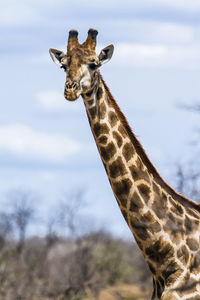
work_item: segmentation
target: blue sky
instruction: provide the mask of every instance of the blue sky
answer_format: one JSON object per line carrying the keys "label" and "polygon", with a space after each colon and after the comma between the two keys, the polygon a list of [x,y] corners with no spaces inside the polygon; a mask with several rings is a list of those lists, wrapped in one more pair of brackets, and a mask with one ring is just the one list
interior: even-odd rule
{"label": "blue sky", "polygon": [[36,205],[43,214],[50,212],[64,192],[84,188],[86,192],[87,205],[82,210],[92,217],[94,221],[120,236],[129,236],[129,231],[120,213],[110,187],[91,134],[81,97],[74,103],[65,102],[63,95],[65,73],[54,65],[47,52],[50,47],[65,50],[69,31],[72,27],[78,30],[80,41],[84,41],[90,26],[99,30],[97,51],[111,43],[115,44],[115,51],[112,60],[102,68],[101,72],[115,98],[127,117],[131,126],[143,145],[151,159],[163,177],[173,185],[174,164],[178,161],[183,161],[192,154],[189,144],[193,139],[194,130],[199,124],[198,116],[177,108],[179,103],[191,104],[199,101],[200,89],[199,81],[200,75],[200,0],[124,0],[96,1],[76,0],[72,1],[60,0],[9,0],[0,2],[0,46],[1,111],[0,126],[0,182],[1,206],[5,205],[7,191],[20,188],[36,192],[41,197]]}

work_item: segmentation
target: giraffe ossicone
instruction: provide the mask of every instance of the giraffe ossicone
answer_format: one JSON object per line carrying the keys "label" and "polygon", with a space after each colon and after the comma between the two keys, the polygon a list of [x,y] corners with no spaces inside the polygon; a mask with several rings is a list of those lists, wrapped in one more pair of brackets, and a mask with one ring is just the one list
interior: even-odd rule
{"label": "giraffe ossicone", "polygon": [[172,300],[187,299],[200,300],[200,206],[189,199],[179,194],[164,181],[149,159],[140,143],[132,131],[124,115],[121,111],[100,74],[99,68],[111,59],[114,48],[112,44],[104,48],[98,56],[95,51],[96,45],[97,30],[90,28],[86,41],[80,45],[78,41],[78,31],[70,30],[66,53],[56,49],[49,49],[52,60],[66,71],[66,79],[64,97],[70,101],[74,101],[81,95],[83,99],[93,135],[114,194],[116,198],[121,211],[141,250],[148,264],[153,276],[153,292],[152,299]]}

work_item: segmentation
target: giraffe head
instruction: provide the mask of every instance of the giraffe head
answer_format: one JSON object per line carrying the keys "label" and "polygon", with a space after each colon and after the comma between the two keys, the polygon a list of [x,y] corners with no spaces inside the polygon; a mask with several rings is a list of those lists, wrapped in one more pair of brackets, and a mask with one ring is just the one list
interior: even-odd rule
{"label": "giraffe head", "polygon": [[69,35],[67,49],[67,54],[59,50],[50,48],[49,52],[52,59],[56,64],[63,68],[66,73],[66,80],[64,92],[64,97],[68,100],[72,101],[77,99],[81,94],[87,93],[94,88],[95,80],[97,73],[98,68],[103,64],[109,61],[112,56],[114,48],[112,44],[103,49],[98,56],[95,52],[96,44],[96,38],[98,31],[94,29],[89,29],[87,38],[85,42],[79,45],[78,38],[78,32],[75,30],[70,30]]}

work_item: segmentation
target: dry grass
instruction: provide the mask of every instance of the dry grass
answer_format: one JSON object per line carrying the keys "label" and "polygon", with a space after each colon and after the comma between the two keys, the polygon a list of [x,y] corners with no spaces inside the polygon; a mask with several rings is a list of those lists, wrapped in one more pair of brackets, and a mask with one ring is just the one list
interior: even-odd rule
{"label": "dry grass", "polygon": [[150,291],[144,290],[142,290],[139,286],[133,285],[118,285],[120,286],[111,287],[105,288],[107,289],[102,290],[99,296],[99,300],[146,300],[150,299]]}

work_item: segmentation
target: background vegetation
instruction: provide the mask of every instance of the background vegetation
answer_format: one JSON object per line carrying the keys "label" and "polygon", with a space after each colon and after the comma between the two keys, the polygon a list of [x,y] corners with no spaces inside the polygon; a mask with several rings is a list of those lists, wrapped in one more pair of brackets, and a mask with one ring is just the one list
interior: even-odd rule
{"label": "background vegetation", "polygon": [[[83,204],[83,196],[82,192],[78,192],[70,198],[65,197],[61,203],[58,203],[58,208],[47,221],[46,228],[46,232],[44,236],[34,235],[27,234],[29,228],[36,222],[40,222],[39,218],[33,204],[33,196],[29,193],[18,190],[9,194],[9,210],[1,212],[0,225],[0,299],[16,300],[25,299],[83,299],[88,297],[91,299],[97,299],[102,288],[128,284],[134,284],[147,287],[151,284],[149,273],[147,268],[136,244],[125,240],[114,237],[109,233],[102,230],[93,231],[91,230],[85,230],[87,221],[79,216],[80,208]],[[62,235],[58,232],[63,232],[64,227],[67,233]]]}
{"label": "background vegetation", "polygon": [[[120,299],[135,300],[150,299],[151,289],[151,275],[140,251],[134,242],[115,237],[110,233],[100,229],[92,230],[86,218],[81,217],[81,209],[85,206],[84,191],[78,190],[75,194],[63,195],[62,201],[58,202],[56,208],[45,222],[41,219],[34,204],[36,199],[32,193],[21,190],[10,191],[7,197],[7,205],[5,209],[0,211],[0,299],[5,300],[40,300],[53,299],[60,300],[101,299],[107,300]],[[186,162],[177,165],[174,177],[178,191],[187,195],[195,200],[199,201],[200,192],[199,188],[200,172],[198,161],[198,143],[193,143],[191,158]],[[30,229],[41,223],[46,232],[31,233]]]}

